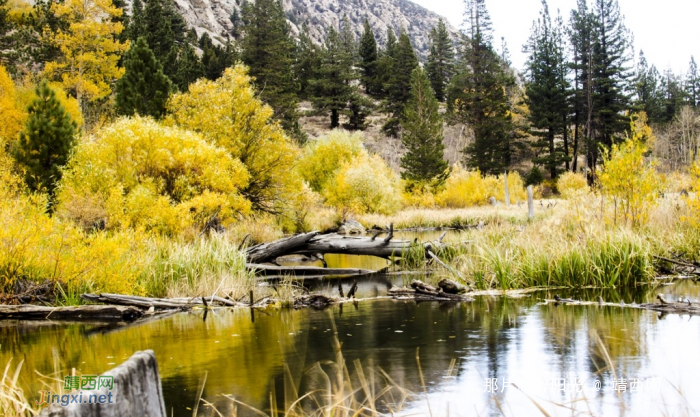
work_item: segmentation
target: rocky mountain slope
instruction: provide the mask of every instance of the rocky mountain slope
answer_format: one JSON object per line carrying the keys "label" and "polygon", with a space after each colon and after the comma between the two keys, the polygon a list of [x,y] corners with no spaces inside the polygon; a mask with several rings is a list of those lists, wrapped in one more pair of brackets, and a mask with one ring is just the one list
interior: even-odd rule
{"label": "rocky mountain slope", "polygon": [[[345,14],[350,19],[357,36],[361,35],[364,20],[368,19],[378,38],[378,43],[383,46],[386,41],[387,28],[391,27],[397,34],[403,28],[407,31],[418,54],[423,58],[427,57],[430,30],[436,25],[440,16],[407,0],[282,0],[293,33],[298,34],[304,22],[308,25],[312,37],[317,43],[322,43],[329,27],[337,27]],[[174,0],[178,9],[190,27],[194,27],[199,35],[207,31],[212,38],[222,43],[233,36],[234,26],[230,17],[235,13],[239,14],[241,0]],[[455,33],[455,28],[448,28]]]}

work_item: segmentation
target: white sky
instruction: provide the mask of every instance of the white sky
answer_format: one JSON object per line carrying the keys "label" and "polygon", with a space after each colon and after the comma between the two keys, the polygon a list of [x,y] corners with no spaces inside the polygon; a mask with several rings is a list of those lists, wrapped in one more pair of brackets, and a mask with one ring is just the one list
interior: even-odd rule
{"label": "white sky", "polygon": [[[631,30],[634,36],[635,58],[642,49],[649,63],[656,65],[660,72],[668,68],[677,73],[687,71],[691,55],[695,56],[696,62],[700,62],[700,0],[618,0],[627,28]],[[537,19],[541,8],[541,0],[485,0],[492,21],[494,32],[494,46],[500,49],[500,37],[505,37],[514,66],[522,71],[526,57],[522,52],[522,46],[528,39],[533,21]],[[410,0],[445,17],[453,26],[461,28],[464,8],[462,0]],[[576,0],[547,0],[551,15],[556,16],[558,8],[567,23],[571,11],[576,5]]]}

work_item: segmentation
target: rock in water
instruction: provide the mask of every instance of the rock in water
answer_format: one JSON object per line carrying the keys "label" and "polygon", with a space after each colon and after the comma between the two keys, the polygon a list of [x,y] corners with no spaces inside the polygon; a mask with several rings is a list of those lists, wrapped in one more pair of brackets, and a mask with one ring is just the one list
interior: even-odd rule
{"label": "rock in water", "polygon": [[354,220],[347,220],[338,230],[338,234],[365,234],[365,229],[362,224]]}
{"label": "rock in water", "polygon": [[463,293],[467,291],[466,287],[454,281],[447,279],[443,279],[438,282],[438,287],[442,288],[443,292],[451,294],[459,294]]}

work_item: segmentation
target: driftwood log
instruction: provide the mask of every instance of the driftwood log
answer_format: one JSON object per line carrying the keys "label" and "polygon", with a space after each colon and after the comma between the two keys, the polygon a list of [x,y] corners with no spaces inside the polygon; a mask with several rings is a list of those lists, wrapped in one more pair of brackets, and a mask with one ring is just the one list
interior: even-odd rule
{"label": "driftwood log", "polygon": [[374,273],[376,271],[362,269],[348,268],[328,268],[309,266],[282,266],[258,264],[246,264],[246,268],[253,271],[258,275],[265,275],[282,276],[286,275],[317,276],[342,275],[362,275]]}
{"label": "driftwood log", "polygon": [[395,298],[412,298],[417,300],[440,301],[447,301],[464,302],[473,301],[473,298],[463,295],[446,293],[439,287],[435,287],[418,280],[414,280],[411,284],[411,288],[398,288],[394,287],[389,290],[390,295]]}
{"label": "driftwood log", "polygon": [[[187,309],[196,306],[201,306],[205,305],[205,301],[200,298],[153,298],[102,293],[98,295],[92,294],[82,294],[81,298],[87,301],[116,305],[129,306],[147,309],[152,307],[155,309]],[[234,307],[241,304],[234,301],[216,296],[205,296],[206,304],[209,305]]]}
{"label": "driftwood log", "polygon": [[124,321],[128,322],[136,320],[143,316],[144,312],[140,309],[128,306],[109,306],[92,305],[69,307],[50,307],[31,305],[22,305],[18,306],[0,306],[0,319],[27,320],[60,320],[83,321]]}
{"label": "driftwood log", "polygon": [[700,304],[691,302],[687,300],[683,302],[671,302],[667,301],[661,296],[657,296],[658,303],[627,304],[623,302],[618,303],[606,302],[600,297],[598,301],[594,302],[560,298],[558,295],[552,300],[545,300],[545,303],[552,303],[555,305],[563,304],[574,305],[597,305],[601,307],[607,306],[625,308],[639,309],[660,312],[664,314],[679,314],[700,315]]}

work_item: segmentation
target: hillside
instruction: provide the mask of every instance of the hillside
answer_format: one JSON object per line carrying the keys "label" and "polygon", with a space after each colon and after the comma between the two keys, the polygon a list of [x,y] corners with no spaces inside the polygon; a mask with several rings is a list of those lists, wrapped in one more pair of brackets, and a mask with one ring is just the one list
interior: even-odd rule
{"label": "hillside", "polygon": [[[437,23],[440,16],[407,0],[283,0],[285,10],[293,33],[298,33],[305,22],[308,26],[313,39],[320,43],[324,41],[328,27],[337,27],[344,14],[348,16],[358,37],[362,31],[363,19],[368,19],[378,38],[378,43],[383,46],[386,41],[386,32],[390,26],[397,34],[403,27],[407,31],[416,50],[422,58],[427,57],[430,31]],[[204,32],[208,32],[213,38],[221,42],[233,37],[234,27],[231,18],[235,11],[239,14],[241,0],[175,0],[176,6],[185,19],[188,25],[195,28],[200,36]],[[452,32],[456,32],[455,28],[449,27]]]}

